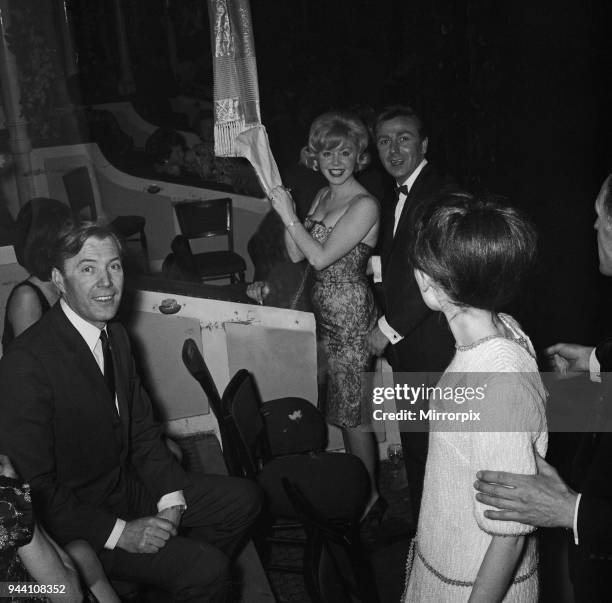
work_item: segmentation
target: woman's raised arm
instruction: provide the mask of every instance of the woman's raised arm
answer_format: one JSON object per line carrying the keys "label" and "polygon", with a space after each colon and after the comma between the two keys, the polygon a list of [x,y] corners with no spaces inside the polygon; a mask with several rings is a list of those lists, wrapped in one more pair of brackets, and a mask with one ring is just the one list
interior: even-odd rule
{"label": "woman's raised arm", "polygon": [[[378,204],[374,198],[368,195],[361,196],[351,203],[347,210],[334,226],[326,242],[322,244],[314,239],[287,207],[287,202],[283,197],[288,194],[285,190],[279,193],[279,189],[275,189],[272,203],[286,226],[286,240],[291,239],[299,251],[315,269],[320,270],[330,265],[345,255],[368,235],[372,229],[378,225],[379,217],[379,209]],[[298,261],[292,256],[288,245],[288,250],[293,261]]]}

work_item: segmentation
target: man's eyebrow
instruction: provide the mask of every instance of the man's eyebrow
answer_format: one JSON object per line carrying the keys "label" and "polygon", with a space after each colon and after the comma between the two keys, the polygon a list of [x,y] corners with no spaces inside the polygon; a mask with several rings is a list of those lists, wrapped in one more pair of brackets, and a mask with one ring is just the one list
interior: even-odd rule
{"label": "man's eyebrow", "polygon": [[[80,266],[81,264],[88,263],[97,263],[98,259],[88,258],[84,258],[78,262],[77,266]],[[111,263],[117,261],[121,261],[121,257],[120,256],[116,256],[112,258],[106,263]]]}

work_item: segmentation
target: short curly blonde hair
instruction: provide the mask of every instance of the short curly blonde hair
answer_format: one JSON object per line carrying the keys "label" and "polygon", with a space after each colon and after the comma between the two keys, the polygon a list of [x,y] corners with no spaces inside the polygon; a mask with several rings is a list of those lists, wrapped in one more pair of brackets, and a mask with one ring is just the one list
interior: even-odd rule
{"label": "short curly blonde hair", "polygon": [[357,148],[357,159],[355,171],[359,171],[365,168],[370,162],[370,156],[366,151],[369,141],[369,136],[367,128],[357,116],[347,112],[328,112],[317,117],[313,122],[310,128],[308,144],[301,150],[300,161],[309,168],[314,170],[318,169],[317,155],[324,150],[335,149],[346,141],[351,141]]}

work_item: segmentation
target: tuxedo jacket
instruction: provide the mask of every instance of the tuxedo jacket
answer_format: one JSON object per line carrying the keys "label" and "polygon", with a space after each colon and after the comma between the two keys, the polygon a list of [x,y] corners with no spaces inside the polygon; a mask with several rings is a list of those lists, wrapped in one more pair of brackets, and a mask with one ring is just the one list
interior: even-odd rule
{"label": "tuxedo jacket", "polygon": [[387,346],[387,354],[394,371],[443,371],[451,360],[454,350],[454,340],[442,313],[432,311],[425,305],[418,287],[408,255],[408,250],[414,236],[414,218],[423,205],[435,201],[440,194],[458,190],[454,180],[440,173],[428,162],[413,184],[405,203],[394,236],[394,202],[383,204],[387,209],[383,213],[380,250],[382,273],[382,298],[381,303],[388,324],[404,338],[396,344]]}
{"label": "tuxedo jacket", "polygon": [[577,601],[602,601],[609,600],[609,576],[612,569],[612,396],[612,338],[608,338],[597,346],[596,353],[602,372],[602,386],[599,410],[599,417],[596,423],[605,431],[583,434],[573,465],[570,485],[577,491],[582,493],[577,520],[579,546],[570,545],[570,571]]}
{"label": "tuxedo jacket", "polygon": [[61,543],[83,537],[97,549],[102,549],[118,517],[128,520],[145,515],[133,505],[143,487],[155,501],[164,494],[185,488],[189,484],[187,476],[163,443],[160,426],[153,418],[152,406],[136,372],[126,331],[119,323],[110,323],[107,328],[112,349],[119,418],[113,410],[114,402],[96,360],[82,337],[69,321],[58,303],[12,344],[0,361],[0,452],[8,455],[22,478],[30,483],[38,518]]}

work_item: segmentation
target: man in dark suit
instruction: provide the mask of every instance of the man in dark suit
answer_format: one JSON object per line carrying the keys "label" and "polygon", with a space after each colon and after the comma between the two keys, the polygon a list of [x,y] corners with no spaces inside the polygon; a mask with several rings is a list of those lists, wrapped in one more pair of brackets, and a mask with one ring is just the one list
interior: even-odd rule
{"label": "man in dark suit", "polygon": [[[423,121],[409,106],[393,106],[382,111],[377,117],[374,128],[375,140],[382,164],[397,184],[396,198],[390,203],[384,204],[379,256],[372,259],[374,282],[381,282],[383,314],[369,336],[369,346],[378,356],[385,350],[397,381],[403,381],[402,373],[431,373],[429,380],[434,381],[436,373],[442,372],[451,360],[453,352],[453,338],[442,315],[429,309],[423,301],[408,258],[408,249],[414,234],[413,218],[418,209],[441,194],[456,188],[452,179],[443,175],[425,160],[428,144],[428,140]],[[405,425],[400,425],[401,440],[411,493],[412,510],[416,521],[420,505],[427,449],[428,434],[424,430],[407,433]]]}
{"label": "man in dark suit", "polygon": [[170,591],[174,601],[225,601],[229,561],[260,508],[260,495],[254,483],[239,478],[186,474],[164,444],[160,427],[154,420],[151,404],[136,372],[126,331],[114,319],[124,290],[119,241],[111,230],[90,223],[73,228],[58,244],[52,276],[62,298],[42,319],[15,341],[0,362],[0,443],[24,479],[30,482],[39,517],[59,543],[84,538],[96,550],[109,577],[152,584]]}
{"label": "man in dark suit", "polygon": [[[601,432],[595,433],[583,433],[566,483],[552,466],[536,455],[538,473],[534,475],[522,475],[486,470],[478,472],[475,486],[478,491],[477,499],[500,510],[485,511],[485,515],[493,519],[516,521],[542,527],[564,527],[572,537],[569,546],[569,567],[576,602],[601,602],[609,600],[609,584],[612,565],[612,338],[606,338],[596,347],[559,343],[548,348],[547,352],[559,372],[590,372],[592,381],[602,380],[600,403],[593,408],[597,415],[590,423]],[[597,219],[595,223],[601,274],[612,276],[612,173],[603,183],[595,204]]]}

